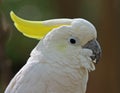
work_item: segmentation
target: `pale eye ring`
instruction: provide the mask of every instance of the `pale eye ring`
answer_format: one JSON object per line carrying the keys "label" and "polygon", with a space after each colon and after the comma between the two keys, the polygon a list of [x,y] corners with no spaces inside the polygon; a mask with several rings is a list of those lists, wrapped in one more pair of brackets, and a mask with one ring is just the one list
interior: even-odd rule
{"label": "pale eye ring", "polygon": [[70,44],[75,45],[80,43],[80,40],[76,37],[71,36],[68,40]]}

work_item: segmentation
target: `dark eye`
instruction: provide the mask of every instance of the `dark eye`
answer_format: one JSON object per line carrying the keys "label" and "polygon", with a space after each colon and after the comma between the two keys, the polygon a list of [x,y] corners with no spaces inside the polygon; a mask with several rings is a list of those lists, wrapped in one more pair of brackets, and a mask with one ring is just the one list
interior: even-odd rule
{"label": "dark eye", "polygon": [[70,44],[75,45],[80,43],[80,40],[76,37],[71,37],[68,39]]}
{"label": "dark eye", "polygon": [[71,44],[76,44],[76,40],[73,38],[71,38],[70,41]]}

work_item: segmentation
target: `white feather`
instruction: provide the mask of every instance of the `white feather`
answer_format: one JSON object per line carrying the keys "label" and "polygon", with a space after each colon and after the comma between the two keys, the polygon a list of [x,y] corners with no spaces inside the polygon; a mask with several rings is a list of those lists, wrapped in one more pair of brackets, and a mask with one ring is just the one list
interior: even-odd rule
{"label": "white feather", "polygon": [[[30,57],[27,62],[21,70],[17,73],[8,86],[5,92],[6,93],[85,93],[88,79],[88,72],[89,70],[93,70],[95,69],[94,65],[89,57],[92,53],[91,50],[86,50],[81,47],[90,40],[97,38],[96,31],[93,25],[87,21],[82,19],[73,19],[73,21],[70,26],[62,26],[58,28],[54,29],[43,38],[38,44],[32,52]],[[79,42],[77,45],[69,45],[71,44],[67,41],[71,36],[73,37],[77,37]]]}

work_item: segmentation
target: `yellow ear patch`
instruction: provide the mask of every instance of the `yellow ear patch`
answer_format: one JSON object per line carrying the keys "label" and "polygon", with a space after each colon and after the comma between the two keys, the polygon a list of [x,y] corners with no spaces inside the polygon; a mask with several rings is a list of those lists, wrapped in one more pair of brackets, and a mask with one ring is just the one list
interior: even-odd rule
{"label": "yellow ear patch", "polygon": [[70,25],[72,21],[72,19],[55,19],[44,21],[33,21],[25,20],[15,15],[13,11],[11,11],[10,14],[11,18],[14,22],[15,27],[26,36],[32,38],[41,39],[43,37],[49,32],[53,29],[58,27],[61,26],[66,25]]}

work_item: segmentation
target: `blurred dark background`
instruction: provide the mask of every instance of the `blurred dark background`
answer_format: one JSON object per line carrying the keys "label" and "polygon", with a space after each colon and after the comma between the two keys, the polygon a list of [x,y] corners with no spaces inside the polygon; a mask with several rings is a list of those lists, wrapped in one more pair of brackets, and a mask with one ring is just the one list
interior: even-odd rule
{"label": "blurred dark background", "polygon": [[57,18],[84,18],[88,20],[94,24],[95,25],[98,32],[98,41],[100,42],[102,49],[102,56],[100,61],[96,66],[96,71],[90,73],[90,75],[87,89],[87,93],[120,93],[120,0],[0,0],[0,93],[3,93],[4,90],[8,84],[11,79],[26,62],[32,49],[33,49],[38,42],[38,40],[36,40],[25,37],[15,29],[9,15],[10,11],[12,10],[19,16],[25,19],[34,20],[43,20]]}

